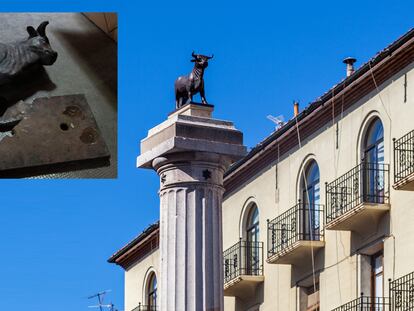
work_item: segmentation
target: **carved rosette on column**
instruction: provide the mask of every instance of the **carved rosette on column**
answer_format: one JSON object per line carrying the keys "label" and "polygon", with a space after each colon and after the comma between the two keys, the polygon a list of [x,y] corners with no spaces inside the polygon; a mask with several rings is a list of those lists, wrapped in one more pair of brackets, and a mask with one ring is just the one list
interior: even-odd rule
{"label": "carved rosette on column", "polygon": [[242,143],[242,133],[236,130],[231,122],[211,119],[212,106],[190,104],[170,115],[167,121],[149,131],[149,136],[141,142],[142,153],[138,160],[138,166],[155,169],[160,177],[160,247],[161,267],[159,300],[161,311],[223,311],[222,215],[221,210],[223,192],[223,174],[230,164],[244,155],[246,151]]}

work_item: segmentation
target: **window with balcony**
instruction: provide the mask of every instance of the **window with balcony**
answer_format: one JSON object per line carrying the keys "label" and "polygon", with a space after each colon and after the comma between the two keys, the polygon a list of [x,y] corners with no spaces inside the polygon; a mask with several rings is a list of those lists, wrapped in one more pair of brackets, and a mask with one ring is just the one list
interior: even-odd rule
{"label": "window with balcony", "polygon": [[145,278],[146,280],[144,283],[144,290],[143,295],[144,295],[143,299],[144,303],[139,303],[137,307],[132,310],[133,311],[156,311],[157,309],[157,278],[155,272],[151,271],[150,271]]}
{"label": "window with balcony", "polygon": [[369,124],[361,143],[362,159],[361,163],[349,171],[332,182],[326,185],[326,224],[325,228],[329,230],[341,230],[362,231],[370,229],[365,225],[371,223],[375,226],[383,215],[389,211],[389,165],[384,163],[384,131],[382,123],[379,118],[374,118]]}
{"label": "window with balcony", "polygon": [[316,161],[312,160],[305,168],[301,176],[299,187],[299,203],[289,209],[272,220],[268,221],[268,257],[267,261],[270,263],[281,264],[296,264],[305,258],[315,255],[313,253],[324,247],[323,234],[321,223],[323,212],[323,206],[320,205],[320,179],[319,168]]}
{"label": "window with balcony", "polygon": [[238,242],[223,252],[224,276],[224,294],[227,296],[234,296],[247,297],[254,294],[254,288],[260,283],[264,281],[263,270],[263,242],[260,241],[259,216],[259,212],[257,204],[253,203],[248,205],[242,221],[241,230],[241,237]]}
{"label": "window with balcony", "polygon": [[384,259],[382,245],[373,245],[368,248],[364,249],[361,254],[361,262],[360,260],[361,269],[360,282],[361,296],[333,310],[336,311],[390,311],[390,299],[384,290]]}

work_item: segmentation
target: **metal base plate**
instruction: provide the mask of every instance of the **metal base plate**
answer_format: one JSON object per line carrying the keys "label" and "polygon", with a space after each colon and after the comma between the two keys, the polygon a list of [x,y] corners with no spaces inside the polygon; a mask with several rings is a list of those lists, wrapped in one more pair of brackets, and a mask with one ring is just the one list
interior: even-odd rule
{"label": "metal base plate", "polygon": [[2,119],[8,116],[8,120],[0,121],[0,131],[3,137],[0,143],[0,177],[20,177],[98,167],[108,165],[110,156],[109,152],[84,95],[69,95],[35,99],[32,104],[18,104],[10,108]]}

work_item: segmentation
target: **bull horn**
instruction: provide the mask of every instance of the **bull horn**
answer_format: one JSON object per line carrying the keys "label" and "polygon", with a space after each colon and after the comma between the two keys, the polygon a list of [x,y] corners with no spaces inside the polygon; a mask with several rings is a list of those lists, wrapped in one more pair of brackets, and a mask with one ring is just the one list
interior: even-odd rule
{"label": "bull horn", "polygon": [[193,50],[192,53],[192,57],[194,58],[198,57],[197,56],[194,52]]}
{"label": "bull horn", "polygon": [[29,33],[29,38],[32,38],[38,36],[38,34],[36,30],[33,28],[35,27],[29,26],[27,28],[28,35]]}
{"label": "bull horn", "polygon": [[211,59],[215,56],[214,55],[213,53],[212,56],[209,56],[206,58]]}
{"label": "bull horn", "polygon": [[50,23],[47,21],[42,22],[39,26],[38,25],[37,32],[38,32],[40,36],[45,37],[46,37],[46,26]]}

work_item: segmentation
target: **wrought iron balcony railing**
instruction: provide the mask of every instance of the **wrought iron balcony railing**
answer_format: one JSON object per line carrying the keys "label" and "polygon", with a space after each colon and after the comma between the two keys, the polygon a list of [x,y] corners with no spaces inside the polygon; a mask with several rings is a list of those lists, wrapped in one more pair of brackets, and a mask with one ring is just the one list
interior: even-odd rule
{"label": "wrought iron balcony railing", "polygon": [[299,203],[274,219],[268,222],[268,258],[278,253],[291,246],[298,241],[323,241],[323,231],[321,227],[321,220],[323,220],[323,206],[314,204],[311,205],[307,204]]}
{"label": "wrought iron balcony railing", "polygon": [[326,185],[326,222],[327,224],[363,203],[388,203],[389,199],[389,165],[378,163],[365,163],[363,162],[334,181]]}
{"label": "wrought iron balcony railing", "polygon": [[137,307],[130,311],[156,311],[159,309],[155,306],[143,305],[140,303]]}
{"label": "wrought iron balcony railing", "polygon": [[333,311],[388,311],[390,306],[389,297],[372,297],[360,295],[362,296],[360,297],[332,310]]}
{"label": "wrought iron balcony railing", "polygon": [[410,175],[414,173],[414,130],[407,134],[397,140],[394,140],[394,183],[398,183]]}
{"label": "wrought iron balcony railing", "polygon": [[389,286],[390,295],[391,303],[391,311],[403,311],[414,310],[414,272],[393,281],[390,281]]}
{"label": "wrought iron balcony railing", "polygon": [[224,283],[230,282],[232,280],[242,275],[259,276],[263,276],[263,242],[253,242],[241,240],[235,244],[223,253],[224,267]]}

